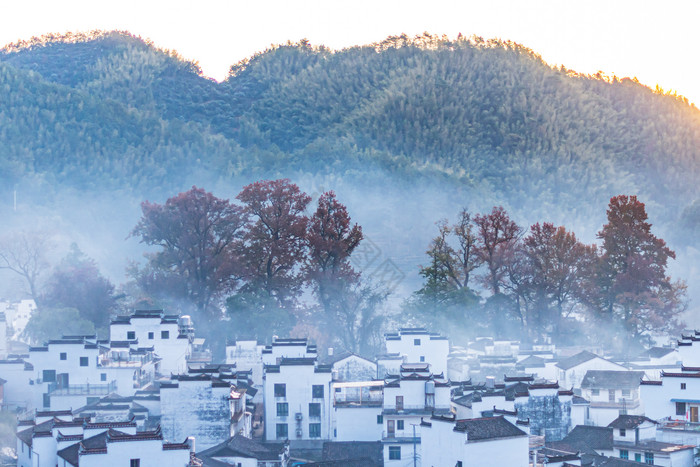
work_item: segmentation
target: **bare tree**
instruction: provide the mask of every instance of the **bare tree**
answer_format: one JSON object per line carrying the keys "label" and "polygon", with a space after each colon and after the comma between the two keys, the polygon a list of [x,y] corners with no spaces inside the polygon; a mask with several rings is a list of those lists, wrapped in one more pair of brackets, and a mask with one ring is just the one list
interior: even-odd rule
{"label": "bare tree", "polygon": [[37,302],[39,297],[38,288],[39,276],[50,267],[47,258],[47,252],[53,248],[53,242],[50,235],[44,231],[22,231],[4,237],[0,241],[0,269],[7,269],[21,276],[27,283],[31,297]]}

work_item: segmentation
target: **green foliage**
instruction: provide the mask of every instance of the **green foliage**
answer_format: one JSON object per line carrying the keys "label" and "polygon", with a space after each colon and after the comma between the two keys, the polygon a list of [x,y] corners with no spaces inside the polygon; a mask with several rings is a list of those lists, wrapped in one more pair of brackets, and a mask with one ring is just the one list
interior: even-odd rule
{"label": "green foliage", "polygon": [[64,335],[91,335],[95,333],[95,327],[91,322],[81,317],[80,312],[74,308],[60,308],[40,307],[32,314],[26,327],[24,333],[32,343],[40,344],[51,339],[59,339]]}
{"label": "green foliage", "polygon": [[43,188],[56,183],[83,189],[126,188],[167,194],[197,172],[216,182],[240,175],[248,178],[330,173],[366,182],[378,172],[394,176],[394,184],[432,183],[501,200],[514,213],[540,218],[574,203],[576,221],[587,219],[616,192],[633,192],[653,201],[662,223],[675,222],[685,205],[680,200],[692,197],[700,170],[700,113],[683,98],[646,88],[633,80],[583,75],[547,66],[534,52],[514,43],[477,38],[453,40],[425,35],[411,39],[405,36],[391,37],[379,43],[332,52],[304,41],[273,47],[233,66],[226,81],[220,84],[201,76],[198,66],[125,32],[93,33],[85,35],[49,36],[6,47],[0,54],[0,168],[5,186],[29,180]]}

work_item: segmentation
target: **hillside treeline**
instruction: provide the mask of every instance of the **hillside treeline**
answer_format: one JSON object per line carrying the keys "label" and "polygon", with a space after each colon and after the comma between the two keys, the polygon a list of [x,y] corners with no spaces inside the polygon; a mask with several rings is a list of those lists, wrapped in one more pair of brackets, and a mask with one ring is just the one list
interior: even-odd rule
{"label": "hillside treeline", "polygon": [[141,195],[161,196],[192,184],[264,177],[330,175],[363,183],[380,183],[389,174],[392,186],[407,188],[423,185],[496,201],[516,214],[539,218],[556,211],[582,219],[595,214],[616,192],[637,193],[662,226],[680,226],[678,239],[695,241],[691,234],[699,227],[696,180],[700,174],[700,112],[682,98],[652,90],[626,78],[581,75],[566,69],[549,67],[536,53],[518,44],[481,38],[391,37],[379,43],[333,51],[303,41],[271,48],[233,66],[227,79],[219,84],[202,76],[198,66],[125,32],[96,33],[48,37],[6,46],[0,54],[0,176],[4,191],[18,184],[46,192],[66,187],[94,190],[129,190]]}

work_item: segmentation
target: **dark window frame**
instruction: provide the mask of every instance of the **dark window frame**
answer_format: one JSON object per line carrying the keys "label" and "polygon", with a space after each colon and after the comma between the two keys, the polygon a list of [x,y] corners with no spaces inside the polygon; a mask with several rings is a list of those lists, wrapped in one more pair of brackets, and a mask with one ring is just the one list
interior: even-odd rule
{"label": "dark window frame", "polygon": [[274,397],[281,397],[286,398],[286,384],[284,383],[275,383],[274,386]]}

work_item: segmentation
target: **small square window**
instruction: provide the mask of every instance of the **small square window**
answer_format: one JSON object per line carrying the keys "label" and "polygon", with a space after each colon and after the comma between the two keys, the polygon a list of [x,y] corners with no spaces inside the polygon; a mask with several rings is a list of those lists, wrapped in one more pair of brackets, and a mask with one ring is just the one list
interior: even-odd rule
{"label": "small square window", "polygon": [[622,428],[620,430],[620,436],[622,437],[626,437],[626,429]]}
{"label": "small square window", "polygon": [[309,403],[309,416],[312,417],[320,417],[321,415],[321,404],[319,403]]}
{"label": "small square window", "polygon": [[312,438],[320,438],[321,436],[321,424],[319,423],[310,423],[309,426],[309,437]]}
{"label": "small square window", "polygon": [[377,415],[377,424],[383,424],[383,415],[379,414],[381,415]]}
{"label": "small square window", "polygon": [[148,332],[148,338],[149,340],[153,340],[154,338],[154,332]]}
{"label": "small square window", "polygon": [[685,390],[686,388],[686,383],[680,383],[680,388],[681,390]]}
{"label": "small square window", "polygon": [[161,331],[161,339],[169,339],[169,331]]}
{"label": "small square window", "polygon": [[313,385],[312,388],[312,398],[321,398],[321,400],[324,396],[324,386],[322,385]]}
{"label": "small square window", "polygon": [[89,363],[88,357],[80,357],[80,366],[83,367],[87,367]]}
{"label": "small square window", "polygon": [[107,376],[106,373],[101,373],[100,376],[100,380],[104,382],[108,381],[107,380]]}
{"label": "small square window", "polygon": [[414,339],[414,346],[420,346],[421,344],[421,340],[419,339]]}
{"label": "small square window", "polygon": [[676,415],[685,416],[686,414],[686,403],[682,402],[676,402]]}
{"label": "small square window", "polygon": [[136,339],[135,335],[135,331],[128,331],[127,334],[127,340],[134,340]]}
{"label": "small square window", "polygon": [[425,356],[420,356],[419,358],[420,362],[425,362]]}
{"label": "small square window", "polygon": [[654,465],[654,454],[651,452],[645,452],[644,455],[644,462],[649,465]]}
{"label": "small square window", "polygon": [[288,437],[288,425],[286,424],[276,424],[276,438],[279,439],[287,439]]}
{"label": "small square window", "polygon": [[404,430],[404,420],[397,420],[396,426],[397,430]]}
{"label": "small square window", "polygon": [[65,352],[61,352],[60,355],[60,360],[67,360],[67,353]]}
{"label": "small square window", "polygon": [[278,383],[274,384],[274,397],[286,397],[286,384],[282,383]]}
{"label": "small square window", "polygon": [[277,403],[277,416],[288,416],[288,403]]}
{"label": "small square window", "polygon": [[600,392],[600,390],[598,389],[591,389],[591,395],[594,396],[599,396]]}
{"label": "small square window", "polygon": [[392,460],[401,460],[401,447],[399,446],[389,446],[389,459]]}
{"label": "small square window", "polygon": [[628,450],[625,450],[621,449],[620,452],[620,458],[623,459],[629,459],[629,454]]}
{"label": "small square window", "polygon": [[130,467],[140,467],[140,459],[130,459]]}

